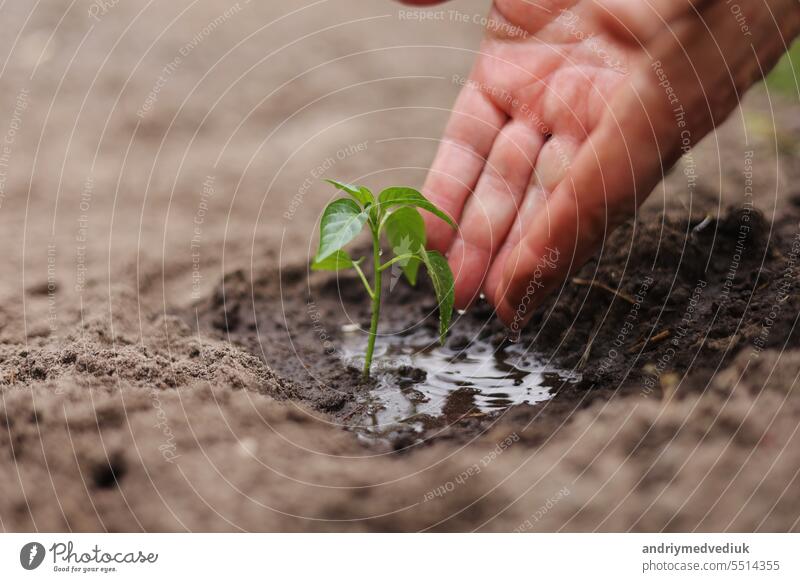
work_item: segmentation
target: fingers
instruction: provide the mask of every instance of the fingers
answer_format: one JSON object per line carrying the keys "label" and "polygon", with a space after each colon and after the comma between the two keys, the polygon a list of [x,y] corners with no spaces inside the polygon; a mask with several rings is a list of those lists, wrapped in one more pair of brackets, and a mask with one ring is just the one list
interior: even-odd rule
{"label": "fingers", "polygon": [[[475,187],[496,137],[506,120],[506,115],[499,109],[472,83],[468,83],[459,95],[439,148],[423,188],[424,195],[442,210],[459,222],[465,202]],[[423,212],[429,248],[445,253],[449,248],[454,236],[454,230],[444,222],[429,213]]]}
{"label": "fingers", "polygon": [[606,235],[617,225],[635,212],[637,206],[662,177],[661,160],[680,151],[676,144],[666,149],[659,143],[667,135],[671,141],[669,110],[663,112],[663,97],[648,84],[641,87],[625,87],[599,125],[579,150],[566,176],[542,205],[517,245],[508,252],[496,294],[498,316],[514,331],[523,327],[541,301],[600,248]]}
{"label": "fingers", "polygon": [[502,129],[493,146],[473,194],[466,203],[460,222],[460,229],[449,251],[449,262],[455,276],[456,308],[466,308],[478,296],[492,260],[505,239],[517,213],[532,176],[535,162],[544,139],[540,132],[521,121],[511,121]]}
{"label": "fingers", "polygon": [[654,60],[634,71],[628,82],[619,89],[587,141],[580,148],[565,178],[545,200],[517,245],[507,254],[495,295],[497,314],[514,330],[521,328],[544,298],[602,247],[605,237],[621,222],[634,214],[639,203],[648,195],[685,148],[690,147],[730,112],[737,102],[737,83],[731,83],[724,58],[734,63],[748,55],[748,50],[737,50],[738,35],[733,21],[723,21],[718,13],[727,7],[720,5],[709,15],[709,21],[727,23],[715,32],[717,54],[710,50],[705,28],[696,26],[695,18],[681,18],[672,29],[659,32],[650,43]]}
{"label": "fingers", "polygon": [[[541,196],[529,225],[522,229],[521,239],[504,257],[497,255],[503,270],[494,296],[498,316],[514,331],[524,326],[537,306],[575,270],[599,250],[601,254],[605,238],[618,224],[635,213],[637,207],[663,176],[667,168],[733,110],[743,89],[749,87],[778,57],[785,33],[790,34],[800,28],[800,14],[796,9],[777,22],[780,34],[771,33],[764,14],[748,3],[748,16],[763,26],[754,28],[753,36],[759,41],[757,54],[754,45],[742,42],[738,23],[729,17],[726,3],[711,3],[700,16],[693,12],[675,16],[671,28],[655,33],[648,45],[649,60],[638,68],[617,92],[587,141],[581,145],[569,170],[550,196]],[[640,27],[637,33],[642,39],[651,33]],[[667,6],[656,0],[655,5]]]}
{"label": "fingers", "polygon": [[530,186],[518,213],[514,223],[493,262],[485,281],[483,290],[487,298],[496,305],[500,298],[496,295],[501,283],[505,265],[510,254],[526,233],[530,231],[536,214],[540,212],[546,212],[546,198],[564,178],[579,148],[579,140],[565,135],[555,135],[544,144],[536,162],[534,184]]}

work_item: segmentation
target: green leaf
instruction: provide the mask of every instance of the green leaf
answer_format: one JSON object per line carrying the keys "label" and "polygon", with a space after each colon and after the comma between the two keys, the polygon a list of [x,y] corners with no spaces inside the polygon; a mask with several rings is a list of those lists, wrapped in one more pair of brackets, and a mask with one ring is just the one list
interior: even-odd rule
{"label": "green leaf", "polygon": [[454,279],[448,263],[443,255],[435,251],[426,251],[422,249],[421,255],[428,271],[428,273],[433,283],[439,306],[439,315],[440,323],[439,327],[440,337],[440,342],[444,344],[449,328],[454,305]]}
{"label": "green leaf", "polygon": [[[312,262],[311,269],[315,271],[337,271],[354,267],[356,262],[352,260],[348,253],[342,250],[338,250],[331,255],[319,261],[316,260]],[[359,259],[359,262],[363,259]]]}
{"label": "green leaf", "polygon": [[457,228],[454,222],[449,216],[439,209],[419,192],[411,188],[397,187],[385,189],[379,196],[379,204],[382,210],[384,211],[397,206],[408,206],[421,208],[430,212],[445,221],[454,228]]}
{"label": "green leaf", "polygon": [[374,201],[374,196],[370,190],[362,186],[351,185],[339,182],[335,180],[326,179],[325,181],[342,190],[350,195],[360,203],[363,208],[375,202]]}
{"label": "green leaf", "polygon": [[[414,207],[401,207],[387,215],[385,226],[388,240],[396,257],[409,253],[416,253],[418,249],[424,248],[426,244],[426,238],[424,222],[421,215]],[[401,263],[404,275],[411,285],[416,285],[418,271],[421,263],[419,258],[413,257]]]}
{"label": "green leaf", "polygon": [[314,262],[320,262],[339,250],[357,236],[361,231],[368,217],[368,211],[360,208],[357,203],[350,199],[342,198],[334,201],[324,210],[320,226],[320,245]]}

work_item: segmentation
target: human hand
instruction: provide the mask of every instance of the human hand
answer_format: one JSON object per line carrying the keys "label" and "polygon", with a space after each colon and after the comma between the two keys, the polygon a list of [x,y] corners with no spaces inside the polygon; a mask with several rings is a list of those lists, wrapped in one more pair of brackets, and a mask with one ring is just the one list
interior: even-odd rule
{"label": "human hand", "polygon": [[[483,291],[501,318],[514,332],[525,324],[538,304],[598,250],[611,230],[630,216],[677,159],[735,108],[745,90],[763,76],[785,51],[800,28],[800,3],[796,0],[738,0],[739,19],[725,0],[520,0],[495,0],[478,58],[458,98],[424,187],[424,194],[458,221],[458,233],[431,215],[425,216],[430,247],[446,253],[456,278],[456,306],[464,309]],[[415,4],[432,4],[431,0],[406,1]]]}

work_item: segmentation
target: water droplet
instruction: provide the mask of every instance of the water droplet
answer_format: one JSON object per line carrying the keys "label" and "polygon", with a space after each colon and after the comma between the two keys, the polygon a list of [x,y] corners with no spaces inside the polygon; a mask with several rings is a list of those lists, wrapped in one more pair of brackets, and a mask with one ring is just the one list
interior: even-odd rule
{"label": "water droplet", "polygon": [[378,255],[381,256],[383,256],[383,251],[382,249],[378,251]]}
{"label": "water droplet", "polygon": [[506,336],[506,341],[513,344],[520,342],[521,331],[518,329],[508,329]]}
{"label": "water droplet", "polygon": [[466,314],[468,312],[464,309],[457,309],[456,311],[458,315],[462,316]]}
{"label": "water droplet", "polygon": [[484,293],[480,293],[479,297],[481,301],[485,301],[486,299],[486,297]]}
{"label": "water droplet", "polygon": [[345,333],[352,333],[357,331],[361,328],[358,324],[354,324],[353,323],[349,324],[345,324],[341,326],[341,331]]}

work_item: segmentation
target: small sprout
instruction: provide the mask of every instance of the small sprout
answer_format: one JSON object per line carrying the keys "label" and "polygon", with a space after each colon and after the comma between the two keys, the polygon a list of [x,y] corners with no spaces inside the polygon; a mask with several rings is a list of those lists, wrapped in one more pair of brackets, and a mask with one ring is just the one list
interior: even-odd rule
{"label": "small sprout", "polygon": [[[418,209],[424,209],[455,227],[454,221],[416,190],[398,187],[386,189],[376,199],[368,188],[327,180],[331,184],[348,194],[351,198],[340,198],[330,203],[323,213],[320,225],[320,245],[311,265],[312,270],[337,271],[352,268],[357,272],[372,302],[372,315],[363,376],[369,376],[376,338],[381,305],[382,273],[397,263],[408,282],[415,286],[420,265],[425,266],[433,284],[439,306],[439,340],[444,343],[450,324],[454,303],[454,279],[446,259],[439,252],[426,250],[426,238],[423,219]],[[366,224],[372,236],[373,281],[371,285],[360,266],[365,257],[354,260],[343,248],[361,232]],[[384,231],[395,256],[382,263],[381,236]]]}

